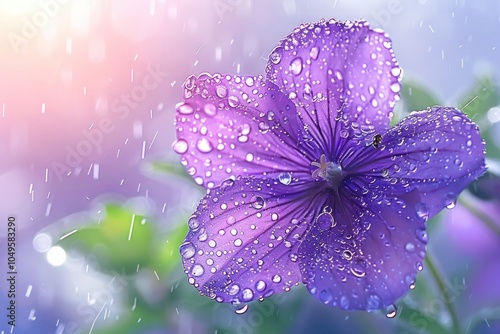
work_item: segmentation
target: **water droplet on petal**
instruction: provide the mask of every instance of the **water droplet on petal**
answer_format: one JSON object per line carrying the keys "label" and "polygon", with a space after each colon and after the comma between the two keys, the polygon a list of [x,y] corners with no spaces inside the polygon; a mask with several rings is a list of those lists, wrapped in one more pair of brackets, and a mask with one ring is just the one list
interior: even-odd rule
{"label": "water droplet on petal", "polygon": [[240,289],[239,285],[235,284],[231,286],[228,292],[228,294],[233,296],[237,294],[240,290]]}
{"label": "water droplet on petal", "polygon": [[310,55],[311,59],[316,60],[318,58],[319,52],[319,48],[315,46],[316,47],[311,48],[309,55]]}
{"label": "water droplet on petal", "polygon": [[202,138],[197,141],[197,145],[196,146],[199,151],[203,153],[208,153],[212,151],[213,150],[213,146],[212,143],[205,138]]}
{"label": "water droplet on petal", "polygon": [[223,98],[227,96],[227,88],[224,86],[220,85],[216,87],[216,93],[218,97]]}
{"label": "water droplet on petal", "polygon": [[211,103],[207,103],[203,108],[204,112],[209,116],[215,116],[217,113],[217,109],[214,104]]}
{"label": "water droplet on petal", "polygon": [[366,274],[366,264],[364,260],[360,259],[353,261],[351,264],[350,270],[353,275],[359,278],[361,278],[365,276]]}
{"label": "water droplet on petal", "polygon": [[236,222],[236,218],[234,216],[230,216],[226,219],[226,223],[229,225],[231,225],[235,223]]}
{"label": "water droplet on petal", "polygon": [[259,210],[263,208],[265,205],[265,201],[263,197],[259,196],[254,196],[251,201],[252,201],[252,207]]}
{"label": "water droplet on petal", "polygon": [[281,57],[282,49],[281,47],[277,47],[272,53],[269,58],[272,63],[275,64],[279,64],[281,60],[282,56]]}
{"label": "water droplet on petal", "polygon": [[247,86],[252,87],[254,84],[254,79],[251,77],[247,77],[249,78],[246,78],[245,82]]}
{"label": "water droplet on petal", "polygon": [[281,276],[279,275],[275,275],[272,277],[272,281],[275,283],[280,283],[281,281]]}
{"label": "water droplet on petal", "polygon": [[191,274],[195,277],[198,277],[204,274],[204,270],[203,266],[199,264],[195,264],[192,268],[191,270]]}
{"label": "water droplet on petal", "polygon": [[281,184],[282,183],[284,185],[289,185],[291,183],[292,179],[291,173],[287,172],[283,172],[279,174],[278,178]]}
{"label": "water droplet on petal", "polygon": [[417,238],[425,244],[428,242],[428,235],[425,229],[418,229],[417,228],[416,233]]}
{"label": "water droplet on petal", "polygon": [[397,314],[397,309],[395,305],[393,304],[394,305],[390,305],[386,310],[386,317],[389,318],[394,318]]}
{"label": "water droplet on petal", "polygon": [[393,83],[390,87],[391,91],[395,93],[398,93],[401,89],[401,85],[397,82],[395,83]]}
{"label": "water droplet on petal", "polygon": [[187,115],[188,114],[192,114],[194,111],[193,107],[190,106],[190,105],[183,102],[176,104],[176,110],[181,114]]}
{"label": "water droplet on petal", "polygon": [[195,254],[195,248],[191,242],[184,242],[180,247],[180,251],[181,255],[184,259],[188,259],[192,258]]}
{"label": "water droplet on petal", "polygon": [[336,221],[335,223],[333,216],[329,213],[327,212],[323,212],[316,218],[316,222],[318,227],[322,230],[325,231],[336,225]]}
{"label": "water droplet on petal", "polygon": [[264,281],[260,280],[256,283],[256,287],[255,285],[257,291],[261,292],[261,291],[265,290],[266,286],[266,283]]}
{"label": "water droplet on petal", "polygon": [[415,245],[412,243],[410,242],[406,244],[405,249],[408,252],[414,252],[415,250]]}
{"label": "water droplet on petal", "polygon": [[173,148],[175,152],[179,154],[183,154],[187,152],[188,148],[188,144],[185,140],[181,139],[177,139],[173,144]]}
{"label": "water droplet on petal", "polygon": [[231,107],[236,107],[238,106],[240,102],[238,97],[237,96],[231,95],[230,97],[229,95],[228,102]]}
{"label": "water droplet on petal", "polygon": [[200,226],[199,221],[196,216],[191,216],[188,221],[188,227],[192,230],[197,230],[199,227]]}
{"label": "water droplet on petal", "polygon": [[294,58],[290,64],[290,71],[295,75],[299,75],[302,71],[303,61],[302,63],[302,58],[298,57]]}
{"label": "water droplet on petal", "polygon": [[415,209],[416,213],[419,218],[423,218],[425,222],[429,217],[429,210],[428,206],[424,203],[417,203],[415,207]]}
{"label": "water droplet on petal", "polygon": [[248,288],[247,288],[242,291],[242,300],[245,301],[249,301],[253,299],[253,295],[254,295],[252,290]]}
{"label": "water droplet on petal", "polygon": [[326,304],[330,303],[333,299],[333,298],[329,291],[325,289],[324,289],[320,292],[319,296],[321,301],[325,304]]}
{"label": "water droplet on petal", "polygon": [[453,209],[456,205],[456,197],[455,193],[451,192],[448,192],[444,197],[444,203],[447,209]]}

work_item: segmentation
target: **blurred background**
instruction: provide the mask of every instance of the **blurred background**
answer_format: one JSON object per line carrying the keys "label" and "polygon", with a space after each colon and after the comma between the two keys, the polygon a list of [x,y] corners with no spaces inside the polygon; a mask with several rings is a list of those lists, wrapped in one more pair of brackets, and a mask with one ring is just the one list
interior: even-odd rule
{"label": "blurred background", "polygon": [[[365,0],[279,1],[249,0],[0,0],[0,223],[1,310],[0,333],[444,333],[451,333],[454,316],[464,333],[500,333],[500,164],[500,1]],[[397,107],[396,118],[437,103],[460,107],[481,126],[487,145],[489,172],[464,192],[453,210],[446,210],[429,222],[428,254],[432,260],[417,277],[416,287],[398,301],[396,316],[382,312],[348,312],[329,308],[310,297],[303,286],[261,302],[252,303],[244,314],[237,314],[233,306],[219,304],[199,295],[185,277],[177,250],[187,231],[186,220],[204,193],[185,173],[172,149],[175,105],[182,97],[182,84],[189,75],[204,72],[253,75],[263,74],[270,50],[297,25],[322,18],[365,19],[390,34],[397,59],[404,70],[403,101]],[[7,217],[16,217],[16,326],[11,328],[5,315],[7,304]]]}

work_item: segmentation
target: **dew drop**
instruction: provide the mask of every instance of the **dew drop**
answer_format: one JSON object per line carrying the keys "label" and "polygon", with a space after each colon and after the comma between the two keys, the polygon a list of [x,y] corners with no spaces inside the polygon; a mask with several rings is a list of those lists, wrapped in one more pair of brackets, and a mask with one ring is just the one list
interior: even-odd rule
{"label": "dew drop", "polygon": [[233,296],[237,294],[240,290],[240,289],[239,285],[235,284],[231,286],[228,292],[228,294]]}
{"label": "dew drop", "polygon": [[252,290],[248,288],[247,288],[242,291],[242,300],[245,301],[249,301],[253,299],[253,295],[254,295]]}
{"label": "dew drop", "polygon": [[388,318],[392,318],[396,317],[397,313],[397,309],[395,305],[393,304],[394,305],[390,305],[386,310],[386,317]]}
{"label": "dew drop", "polygon": [[204,112],[209,116],[215,116],[217,113],[217,109],[214,104],[211,103],[207,103],[203,108]]}
{"label": "dew drop", "polygon": [[173,148],[175,152],[179,154],[183,154],[187,152],[188,148],[188,144],[185,140],[181,139],[177,139],[173,144]]}
{"label": "dew drop", "polygon": [[366,265],[364,261],[360,259],[357,260],[351,263],[351,265],[350,270],[353,275],[359,278],[361,278],[365,276],[366,275],[365,268],[366,270]]}
{"label": "dew drop", "polygon": [[428,206],[424,203],[417,203],[415,207],[415,209],[416,213],[419,218],[423,218],[425,222],[429,217],[429,210]]}
{"label": "dew drop", "polygon": [[254,160],[254,155],[251,153],[247,153],[246,156],[246,161],[251,162]]}
{"label": "dew drop", "polygon": [[333,298],[329,291],[325,289],[322,289],[319,295],[321,301],[325,304],[326,304],[330,303],[333,299]]}
{"label": "dew drop", "polygon": [[203,275],[204,274],[204,270],[203,266],[199,264],[195,264],[192,268],[191,270],[191,274],[195,277],[198,277]]}
{"label": "dew drop", "polygon": [[281,60],[282,56],[281,58],[282,49],[281,47],[277,47],[272,53],[269,58],[272,63],[275,64],[279,64]]}
{"label": "dew drop", "polygon": [[275,275],[272,277],[272,281],[275,283],[280,283],[282,279],[280,275]]}
{"label": "dew drop", "polygon": [[262,209],[265,205],[265,201],[263,197],[259,196],[254,196],[251,201],[252,201],[252,207],[258,210]]}
{"label": "dew drop", "polygon": [[232,95],[228,97],[228,102],[231,107],[236,107],[238,106],[240,102],[238,97],[233,95]]}
{"label": "dew drop", "polygon": [[184,259],[188,259],[192,258],[195,254],[195,250],[196,251],[192,243],[190,242],[184,242],[180,247],[180,251],[181,255]]}
{"label": "dew drop", "polygon": [[247,77],[249,78],[246,78],[245,82],[248,87],[252,87],[254,84],[254,79],[251,77]]}
{"label": "dew drop", "polygon": [[227,88],[224,86],[220,85],[216,87],[216,93],[218,97],[223,98],[227,96]]}
{"label": "dew drop", "polygon": [[213,146],[212,143],[205,138],[202,138],[198,140],[196,146],[199,151],[203,153],[208,153],[212,151],[213,150]]}
{"label": "dew drop", "polygon": [[447,209],[453,209],[456,205],[456,197],[454,193],[452,192],[448,192],[444,197],[444,203]]}
{"label": "dew drop", "polygon": [[406,244],[405,249],[408,252],[414,252],[415,250],[415,245],[412,243],[410,242]]}
{"label": "dew drop", "polygon": [[234,216],[230,216],[226,219],[226,223],[229,225],[233,225],[236,221],[236,220]]}
{"label": "dew drop", "polygon": [[278,178],[280,183],[282,183],[284,185],[289,185],[291,183],[292,179],[291,173],[287,172],[283,172],[279,174]]}
{"label": "dew drop", "polygon": [[188,221],[188,227],[192,230],[197,230],[199,227],[200,226],[199,221],[196,216],[194,216],[194,215],[190,217]]}
{"label": "dew drop", "polygon": [[242,240],[238,238],[238,239],[235,240],[234,243],[235,246],[240,247],[242,244]]}
{"label": "dew drop", "polygon": [[319,52],[319,48],[315,46],[316,47],[311,48],[309,55],[312,58],[310,59],[316,60],[318,58]]}
{"label": "dew drop", "polygon": [[299,75],[302,71],[303,62],[301,57],[296,57],[295,60],[294,58],[290,64],[290,71],[295,75]]}
{"label": "dew drop", "polygon": [[416,235],[417,239],[418,239],[425,244],[428,242],[428,235],[425,229],[417,229],[416,231]]}
{"label": "dew drop", "polygon": [[192,114],[194,111],[193,107],[192,107],[188,104],[182,102],[176,105],[176,107],[177,112],[178,112],[181,114],[187,115],[188,114]]}
{"label": "dew drop", "polygon": [[372,310],[380,308],[381,300],[379,296],[375,294],[372,294],[367,297],[367,303],[368,309],[372,309]]}
{"label": "dew drop", "polygon": [[328,230],[336,225],[336,221],[335,223],[333,216],[329,213],[327,212],[323,212],[316,218],[316,222],[318,227],[322,230],[324,231]]}
{"label": "dew drop", "polygon": [[397,82],[395,83],[393,83],[390,87],[391,91],[394,93],[398,93],[401,89],[401,85]]}
{"label": "dew drop", "polygon": [[266,283],[264,281],[260,280],[256,283],[256,290],[260,292],[264,291],[266,287]]}
{"label": "dew drop", "polygon": [[263,122],[260,122],[258,126],[260,131],[263,133],[265,133],[269,130],[269,126],[266,122],[262,121]]}

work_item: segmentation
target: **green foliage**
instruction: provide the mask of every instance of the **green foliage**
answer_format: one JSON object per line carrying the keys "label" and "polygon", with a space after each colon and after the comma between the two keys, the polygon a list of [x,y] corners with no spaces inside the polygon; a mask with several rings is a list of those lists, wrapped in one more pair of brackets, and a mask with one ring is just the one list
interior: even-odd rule
{"label": "green foliage", "polygon": [[410,81],[404,81],[402,84],[401,96],[406,108],[407,112],[424,110],[428,107],[440,104],[438,99],[429,91],[424,87],[414,82]]}

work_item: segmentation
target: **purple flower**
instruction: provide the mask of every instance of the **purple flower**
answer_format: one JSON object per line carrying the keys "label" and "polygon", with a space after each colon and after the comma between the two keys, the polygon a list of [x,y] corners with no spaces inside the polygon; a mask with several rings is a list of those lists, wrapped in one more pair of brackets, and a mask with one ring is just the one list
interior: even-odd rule
{"label": "purple flower", "polygon": [[484,145],[476,125],[461,111],[450,107],[435,107],[411,114],[394,127],[388,128],[395,103],[399,98],[401,70],[395,59],[388,36],[378,29],[371,29],[366,22],[342,22],[331,20],[301,26],[279,43],[270,55],[265,77],[202,74],[188,78],[184,85],[184,102],[178,104],[176,117],[177,139],[173,147],[196,182],[209,190],[188,222],[190,230],[180,249],[188,281],[202,293],[220,302],[240,303],[268,297],[303,282],[311,294],[326,304],[344,309],[374,310],[390,305],[414,283],[416,272],[421,269],[427,241],[426,220],[446,206],[453,207],[458,194],[473,180],[484,172]]}

